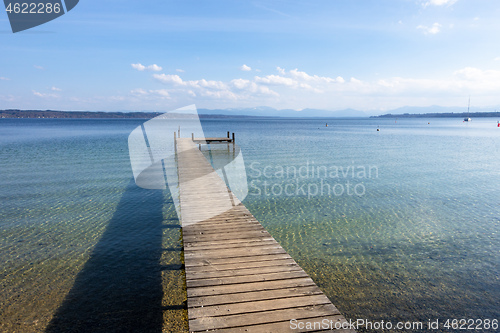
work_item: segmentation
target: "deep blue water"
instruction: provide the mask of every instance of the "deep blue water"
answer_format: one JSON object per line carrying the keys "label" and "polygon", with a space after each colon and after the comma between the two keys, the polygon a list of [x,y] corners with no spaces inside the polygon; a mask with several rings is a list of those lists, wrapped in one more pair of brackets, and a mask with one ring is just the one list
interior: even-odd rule
{"label": "deep blue water", "polygon": [[[496,127],[497,119],[475,119],[470,123],[451,119],[311,119],[219,119],[202,121],[206,136],[224,136],[227,131],[235,132],[244,156],[249,187],[245,205],[306,271],[347,318],[392,321],[421,321],[455,319],[499,319],[500,281],[500,128]],[[43,331],[52,332],[93,327],[93,331],[118,331],[124,327],[141,327],[151,331],[186,330],[179,222],[168,191],[138,189],[134,184],[128,155],[127,136],[143,120],[39,119],[1,119],[0,124],[0,242],[1,330],[27,332]]]}

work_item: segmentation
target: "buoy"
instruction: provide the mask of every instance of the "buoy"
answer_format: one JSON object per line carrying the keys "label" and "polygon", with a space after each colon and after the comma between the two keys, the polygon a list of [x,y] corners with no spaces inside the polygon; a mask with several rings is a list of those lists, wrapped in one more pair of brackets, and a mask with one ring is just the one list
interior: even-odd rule
{"label": "buoy", "polygon": [[377,131],[380,131],[379,127],[378,129],[377,127]]}
{"label": "buoy", "polygon": [[328,126],[327,122],[325,127],[329,127]]}

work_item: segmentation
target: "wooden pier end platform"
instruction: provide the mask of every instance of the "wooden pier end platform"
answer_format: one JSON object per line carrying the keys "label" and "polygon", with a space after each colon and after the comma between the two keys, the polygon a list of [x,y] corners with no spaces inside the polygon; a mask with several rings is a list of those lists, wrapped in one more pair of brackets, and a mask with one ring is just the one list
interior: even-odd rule
{"label": "wooden pier end platform", "polygon": [[[351,329],[332,329],[348,322],[316,285],[313,281],[231,192],[196,146],[192,139],[178,138],[177,143],[180,200],[187,290],[189,328],[190,332],[314,332],[320,331],[355,332]],[[223,212],[214,216],[216,211]]]}

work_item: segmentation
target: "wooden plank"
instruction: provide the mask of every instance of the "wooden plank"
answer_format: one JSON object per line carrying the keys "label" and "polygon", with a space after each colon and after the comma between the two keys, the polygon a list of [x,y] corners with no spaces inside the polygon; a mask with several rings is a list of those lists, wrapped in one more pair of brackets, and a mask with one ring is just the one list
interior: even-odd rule
{"label": "wooden plank", "polygon": [[304,277],[309,277],[303,270],[295,271],[288,271],[277,273],[271,273],[256,275],[248,275],[227,277],[215,278],[210,278],[201,280],[197,279],[190,279],[190,277],[186,277],[186,281],[187,287],[215,286],[220,285],[239,284],[257,282],[280,280],[290,279]]}
{"label": "wooden plank", "polygon": [[256,255],[274,253],[285,253],[284,249],[277,243],[272,243],[274,244],[268,245],[264,244],[259,246],[255,246],[243,248],[220,249],[214,249],[202,251],[186,251],[183,258],[208,258],[206,257],[215,258],[231,258],[243,256],[246,257],[252,255]]}
{"label": "wooden plank", "polygon": [[191,331],[195,332],[242,326],[288,321],[291,319],[298,319],[312,318],[324,316],[330,316],[339,314],[338,310],[331,304],[325,304],[285,309],[274,310],[263,312],[250,313],[212,317],[207,316],[193,319],[189,319],[189,327]]}
{"label": "wooden plank", "polygon": [[264,324],[244,326],[229,328],[215,330],[211,332],[230,333],[263,333],[304,332],[325,332],[348,333],[355,333],[356,331],[352,329],[336,329],[330,330],[330,327],[334,327],[338,324],[338,327],[348,327],[349,324],[342,315],[334,315],[332,316],[325,316],[318,318],[309,318],[295,322],[286,321],[268,324]]}
{"label": "wooden plank", "polygon": [[185,262],[185,267],[194,266],[218,265],[219,264],[231,264],[247,262],[257,262],[265,260],[274,260],[278,258],[284,258],[291,259],[290,255],[283,251],[284,252],[262,255],[258,255],[243,257],[221,258],[198,258],[200,259],[191,258]]}
{"label": "wooden plank", "polygon": [[190,318],[192,319],[207,316],[211,317],[241,314],[274,310],[306,306],[327,304],[331,304],[328,298],[323,294],[316,295],[310,295],[284,298],[280,298],[268,300],[257,300],[249,302],[199,307],[190,308]]}
{"label": "wooden plank", "polygon": [[257,239],[253,241],[249,241],[236,243],[230,243],[224,242],[213,244],[210,242],[204,246],[196,246],[196,244],[190,243],[185,247],[185,252],[194,251],[201,251],[215,249],[222,249],[243,248],[257,246],[276,244],[276,241],[273,239],[267,239],[261,238],[263,239]]}
{"label": "wooden plank", "polygon": [[280,298],[285,298],[297,296],[313,295],[322,294],[322,293],[316,286],[312,285],[311,286],[295,287],[282,289],[278,289],[240,293],[194,297],[190,297],[188,300],[188,307],[197,307],[215,305],[238,303],[260,300],[266,300]]}
{"label": "wooden plank", "polygon": [[225,137],[211,137],[209,138],[192,138],[192,141],[197,143],[198,142],[205,142],[216,141],[231,142],[232,140],[231,138]]}
{"label": "wooden plank", "polygon": [[280,280],[248,283],[236,285],[225,285],[187,288],[187,292],[188,298],[193,297],[228,294],[255,291],[275,290],[276,289],[292,288],[306,286],[312,286],[316,284],[308,277],[306,278],[298,278],[286,280]]}
{"label": "wooden plank", "polygon": [[225,228],[229,226],[243,226],[254,225],[262,227],[258,221],[253,218],[249,218],[247,217],[239,219],[235,217],[228,218],[223,218],[225,219],[220,218],[212,221],[208,224],[200,222],[195,226],[185,228],[183,231],[189,231],[190,229],[194,229],[199,230],[204,228],[208,229],[217,228]]}
{"label": "wooden plank", "polygon": [[244,233],[233,232],[225,234],[222,234],[218,236],[213,234],[209,234],[205,235],[204,234],[183,236],[183,240],[184,239],[189,242],[213,240],[225,240],[240,239],[260,237],[268,237],[271,235],[267,231],[263,230],[256,231],[248,231]]}
{"label": "wooden plank", "polygon": [[189,275],[191,280],[198,279],[214,278],[230,276],[251,275],[261,274],[268,273],[273,273],[292,270],[301,270],[300,266],[295,263],[290,264],[266,266],[261,266],[249,268],[238,268],[227,270],[214,270],[208,271],[202,268],[197,267],[198,269],[194,270],[190,270]]}
{"label": "wooden plank", "polygon": [[214,271],[234,270],[238,269],[255,268],[271,266],[275,266],[296,264],[294,260],[288,257],[284,257],[280,258],[276,258],[271,260],[247,261],[225,264],[220,264],[193,266],[185,266],[186,271],[194,272],[201,271],[209,272]]}
{"label": "wooden plank", "polygon": [[273,273],[302,270],[296,263],[292,265],[270,266],[264,267],[241,269],[241,268],[233,270],[214,271],[208,272],[204,270],[194,271],[190,271],[189,275],[190,277],[190,281],[198,279],[207,279],[227,277],[245,276],[266,274]]}
{"label": "wooden plank", "polygon": [[[236,212],[236,214],[224,214],[223,216],[219,216],[213,217],[204,221],[201,221],[196,224],[196,228],[200,227],[223,226],[232,223],[236,224],[241,223],[255,223],[260,225],[260,223],[255,220],[253,216],[242,216],[243,212],[239,210],[235,210],[240,206],[235,206],[232,210],[232,212]],[[189,227],[185,228],[189,230]]]}
{"label": "wooden plank", "polygon": [[229,225],[223,228],[211,228],[192,230],[187,231],[183,231],[183,237],[190,236],[205,235],[209,235],[213,234],[215,235],[219,235],[227,233],[244,233],[254,231],[259,231],[264,230],[261,225],[256,225],[246,224],[248,225],[233,226]]}
{"label": "wooden plank", "polygon": [[265,255],[260,252],[254,253],[247,253],[251,251],[245,251],[234,254],[227,253],[216,258],[209,258],[198,256],[199,257],[193,256],[185,257],[185,261],[187,265],[191,266],[196,265],[198,266],[203,265],[225,264],[230,263],[251,262],[260,261],[261,259],[268,260],[268,256],[279,254],[289,256],[284,249],[280,248],[276,248],[272,249],[269,249]]}

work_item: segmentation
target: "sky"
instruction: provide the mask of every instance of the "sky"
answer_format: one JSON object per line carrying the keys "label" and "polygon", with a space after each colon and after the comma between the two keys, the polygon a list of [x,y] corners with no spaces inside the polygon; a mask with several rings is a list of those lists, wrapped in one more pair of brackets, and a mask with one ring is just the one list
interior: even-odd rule
{"label": "sky", "polygon": [[360,110],[388,110],[405,106],[453,106],[464,112],[470,95],[471,107],[500,108],[500,2],[496,0],[280,0],[148,0],[82,0],[72,11],[43,25],[22,32],[12,33],[5,10],[0,12],[0,108],[108,111],[168,111],[194,103],[200,109],[265,107],[301,110],[307,108],[338,110],[349,108]]}

